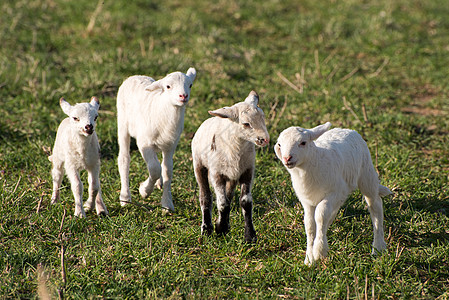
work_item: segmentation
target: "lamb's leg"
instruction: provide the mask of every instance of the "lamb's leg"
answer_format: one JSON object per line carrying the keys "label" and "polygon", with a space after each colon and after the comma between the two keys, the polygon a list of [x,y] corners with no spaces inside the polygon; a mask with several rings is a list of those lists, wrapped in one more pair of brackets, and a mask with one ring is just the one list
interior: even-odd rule
{"label": "lamb's leg", "polygon": [[138,147],[146,163],[149,173],[149,177],[145,181],[140,184],[139,191],[142,198],[147,198],[152,192],[154,188],[155,183],[161,176],[161,166],[158,160],[157,153],[149,147],[146,146],[142,147]]}
{"label": "lamb's leg", "polygon": [[84,203],[84,207],[85,213],[89,211],[93,208],[95,203],[95,199],[98,193],[100,187],[99,178],[99,167],[94,166],[90,169],[87,169],[88,175],[88,182],[89,186],[88,191],[88,198],[86,202]]}
{"label": "lamb's leg", "polygon": [[308,265],[312,265],[314,261],[313,256],[313,246],[316,234],[315,211],[316,207],[309,205],[305,203],[301,203],[304,209],[304,220],[305,230],[307,238],[307,244],[306,257],[304,263],[304,264]]}
{"label": "lamb's leg", "polygon": [[174,150],[168,151],[163,151],[162,169],[162,173],[159,179],[163,184],[163,193],[161,201],[161,206],[170,210],[173,211],[175,210],[172,198],[171,189],[171,183],[173,175],[173,160]]}
{"label": "lamb's leg", "polygon": [[371,164],[364,168],[364,172],[361,176],[358,183],[360,191],[363,194],[369,210],[373,226],[374,237],[372,254],[376,254],[376,252],[381,252],[386,249],[386,244],[384,240],[383,217],[383,207],[382,200],[379,193],[380,186],[377,173],[374,168]]}
{"label": "lamb's leg", "polygon": [[129,185],[129,177],[130,155],[130,141],[131,137],[128,133],[126,128],[120,128],[120,122],[118,122],[119,127],[118,134],[119,153],[118,156],[118,165],[121,182],[120,201],[121,206],[125,206],[129,202],[131,201],[131,195]]}
{"label": "lamb's leg", "polygon": [[86,217],[85,211],[84,211],[82,198],[83,190],[83,185],[80,178],[79,173],[77,170],[71,169],[66,169],[66,172],[70,181],[71,185],[72,192],[74,196],[75,202],[75,210],[74,215],[78,217]]}
{"label": "lamb's leg", "polygon": [[59,200],[60,195],[60,191],[59,189],[63,179],[64,171],[63,166],[63,162],[59,161],[57,161],[54,157],[52,161],[53,166],[51,171],[53,182],[53,189],[51,199],[51,203],[54,204]]}
{"label": "lamb's leg", "polygon": [[239,180],[241,187],[241,191],[240,204],[245,221],[245,241],[251,243],[256,242],[257,238],[256,232],[253,225],[252,216],[252,200],[251,187],[253,176],[253,170],[249,169],[243,173]]}
{"label": "lamb's leg", "polygon": [[226,178],[222,175],[218,174],[213,177],[212,183],[217,199],[217,203],[218,215],[215,226],[215,230],[217,234],[226,234],[229,230],[230,201],[226,196]]}
{"label": "lamb's leg", "polygon": [[96,211],[97,215],[103,216],[107,216],[108,215],[108,211],[105,204],[104,203],[102,197],[101,188],[99,188],[99,190],[97,194],[95,203]]}
{"label": "lamb's leg", "polygon": [[387,248],[384,238],[383,219],[384,218],[383,213],[383,208],[381,196],[377,195],[368,197],[369,196],[365,195],[365,199],[368,205],[368,209],[370,213],[371,220],[372,220],[374,236],[372,254],[374,255],[381,252]]}
{"label": "lamb's leg", "polygon": [[99,166],[95,166],[92,170],[88,170],[89,193],[88,200],[85,202],[84,207],[85,211],[87,212],[92,209],[95,204],[97,215],[109,215],[106,207],[102,200],[100,184],[99,173],[100,169]]}
{"label": "lamb's leg", "polygon": [[329,195],[320,202],[317,206],[315,210],[316,234],[315,239],[313,245],[313,258],[315,261],[327,256],[329,248],[327,238],[327,231],[329,227],[332,223],[341,205],[340,202],[340,198],[336,195]]}
{"label": "lamb's leg", "polygon": [[234,198],[234,194],[237,183],[236,181],[228,181],[226,184],[226,196],[229,200],[231,204]]}
{"label": "lamb's leg", "polygon": [[208,175],[208,169],[201,165],[194,166],[195,176],[199,186],[199,198],[202,214],[202,218],[201,233],[204,234],[209,235],[213,232],[212,219],[212,194],[209,186]]}

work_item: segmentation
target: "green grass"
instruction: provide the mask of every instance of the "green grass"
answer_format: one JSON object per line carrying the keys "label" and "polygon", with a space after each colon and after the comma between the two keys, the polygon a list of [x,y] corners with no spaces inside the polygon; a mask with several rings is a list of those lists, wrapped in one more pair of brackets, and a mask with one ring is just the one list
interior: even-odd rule
{"label": "green grass", "polygon": [[[368,298],[445,299],[449,298],[449,204],[448,200],[449,152],[449,87],[449,7],[445,0],[315,1],[250,1],[103,1],[98,11],[96,1],[31,0],[1,2],[0,42],[0,298],[37,298],[39,285],[56,298],[61,290],[66,298],[284,298],[363,299]],[[372,230],[370,218],[359,192],[352,193],[329,230],[330,256],[313,267],[303,266],[306,244],[302,210],[294,194],[288,173],[276,159],[272,147],[279,133],[288,126],[311,127],[326,121],[359,131],[367,141],[382,182],[395,191],[394,196],[384,199],[385,219],[388,252],[378,257],[371,256]],[[243,219],[236,202],[231,213],[231,232],[225,237],[200,237],[201,215],[191,161],[190,140],[197,127],[209,116],[207,111],[240,101],[253,89],[259,92],[272,141],[269,147],[258,150],[254,189],[254,221],[259,240],[254,246],[243,243]],[[176,152],[173,188],[176,212],[169,215],[159,207],[161,192],[157,191],[144,201],[138,195],[138,184],[148,175],[138,151],[132,151],[131,180],[133,199],[144,206],[120,207],[118,198],[120,185],[117,164],[115,98],[118,87],[128,75],[144,74],[160,78],[171,71],[185,71],[193,65],[198,73],[186,115],[185,128]],[[94,95],[100,98],[101,107],[97,130],[102,148],[101,190],[111,216],[103,219],[89,213],[87,220],[73,217],[74,204],[68,181],[64,180],[60,204],[50,205],[51,184],[50,165],[46,153],[53,145],[58,124],[64,117],[57,100],[63,95],[70,103],[86,101]],[[61,275],[61,248],[65,249],[66,282]],[[294,84],[301,92],[290,87],[284,78]],[[87,30],[90,20],[96,20],[91,30]]]}

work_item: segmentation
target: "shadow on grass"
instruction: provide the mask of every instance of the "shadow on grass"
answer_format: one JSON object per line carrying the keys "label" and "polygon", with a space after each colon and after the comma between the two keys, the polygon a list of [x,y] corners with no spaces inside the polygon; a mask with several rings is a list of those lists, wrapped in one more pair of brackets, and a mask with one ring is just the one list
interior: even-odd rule
{"label": "shadow on grass", "polygon": [[[102,159],[109,160],[113,160],[117,158],[119,152],[119,148],[117,140],[117,136],[118,135],[114,134],[111,139],[109,139],[102,141],[100,146],[101,148],[101,155]],[[138,148],[136,142],[134,138],[131,138],[130,147],[130,152],[137,151],[138,151]]]}
{"label": "shadow on grass", "polygon": [[418,211],[430,213],[435,214],[435,213],[445,215],[446,217],[449,216],[449,202],[447,198],[445,199],[434,199],[430,197],[423,197],[419,198],[411,199],[408,201],[414,211]]}
{"label": "shadow on grass", "polygon": [[5,143],[16,143],[24,141],[28,140],[27,139],[27,135],[21,132],[16,128],[13,127],[8,124],[1,122],[0,123],[0,141],[2,144]]}

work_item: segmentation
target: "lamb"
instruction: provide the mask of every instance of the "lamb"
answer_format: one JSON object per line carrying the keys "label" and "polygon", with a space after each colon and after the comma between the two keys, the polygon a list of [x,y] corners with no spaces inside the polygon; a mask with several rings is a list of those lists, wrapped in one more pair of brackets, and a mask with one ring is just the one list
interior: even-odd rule
{"label": "lamb", "polygon": [[[57,202],[60,197],[60,187],[64,174],[63,169],[64,167],[71,184],[71,188],[75,199],[75,216],[80,217],[86,217],[86,212],[93,208],[94,204],[98,215],[108,215],[108,211],[102,199],[101,192],[99,175],[100,171],[100,148],[97,135],[95,131],[97,116],[98,118],[99,101],[96,97],[92,97],[90,103],[80,103],[72,106],[63,98],[60,99],[60,105],[65,114],[69,116],[62,121],[58,129],[52,155],[48,157],[52,164],[53,190],[51,200],[53,204]],[[82,194],[83,196],[83,185],[78,172],[82,169],[86,169],[88,173],[89,191],[88,199],[83,207]]]}
{"label": "lamb", "polygon": [[[144,76],[132,76],[126,79],[119,88],[117,98],[118,142],[119,146],[118,165],[121,181],[120,204],[124,206],[131,201],[129,184],[130,146],[130,137],[135,138],[139,150],[146,163],[149,174],[148,179],[140,184],[139,192],[144,199],[152,193],[155,185],[160,188],[163,186],[163,193],[161,201],[161,207],[174,211],[171,189],[171,184],[173,173],[173,156],[184,126],[184,116],[186,105],[190,97],[191,88],[196,76],[195,68],[189,68],[186,74],[179,72],[172,73],[157,81],[150,77]],[[162,152],[162,169],[157,156],[158,152]]]}
{"label": "lamb", "polygon": [[252,198],[251,191],[255,167],[255,145],[263,147],[269,143],[269,135],[266,128],[263,110],[258,107],[259,97],[255,91],[251,91],[245,100],[230,107],[226,107],[208,112],[215,117],[204,121],[197,131],[192,141],[192,153],[195,176],[199,186],[199,197],[202,214],[201,233],[209,235],[213,232],[212,219],[212,195],[209,185],[209,181],[215,192],[217,200],[218,216],[215,227],[216,234],[226,234],[229,230],[229,221],[230,207],[236,185],[239,184],[241,188],[240,204],[245,221],[245,242],[255,242],[257,238],[252,219]]}
{"label": "lamb", "polygon": [[358,187],[366,200],[372,221],[374,234],[373,255],[386,249],[386,244],[384,240],[382,197],[392,193],[387,187],[380,185],[378,175],[373,165],[367,144],[355,130],[336,128],[329,130],[332,124],[328,122],[312,129],[306,129],[299,127],[291,127],[284,130],[280,135],[274,149],[277,156],[282,162],[290,173],[294,190],[304,209],[304,221],[307,238],[307,249],[304,264],[311,265],[316,261],[327,256],[328,250],[327,231],[349,194]]}

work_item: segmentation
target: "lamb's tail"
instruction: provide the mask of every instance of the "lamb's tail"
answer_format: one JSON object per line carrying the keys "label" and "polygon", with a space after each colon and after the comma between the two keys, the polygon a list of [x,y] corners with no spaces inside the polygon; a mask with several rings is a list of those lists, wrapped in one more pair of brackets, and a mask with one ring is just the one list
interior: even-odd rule
{"label": "lamb's tail", "polygon": [[389,195],[394,193],[389,189],[389,188],[379,184],[379,193],[380,197],[383,197]]}

